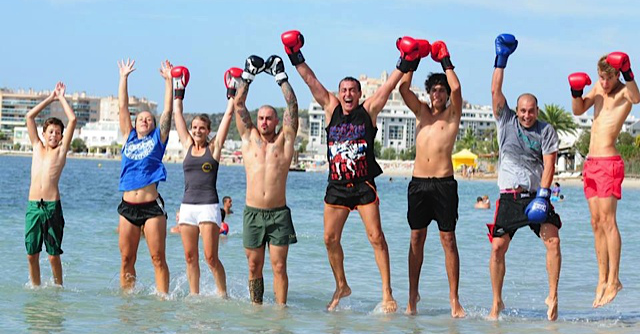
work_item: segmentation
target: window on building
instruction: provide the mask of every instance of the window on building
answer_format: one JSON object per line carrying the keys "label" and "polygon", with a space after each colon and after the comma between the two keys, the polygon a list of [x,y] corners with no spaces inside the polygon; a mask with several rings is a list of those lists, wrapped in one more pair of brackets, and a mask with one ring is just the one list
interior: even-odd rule
{"label": "window on building", "polygon": [[318,136],[319,134],[319,124],[320,123],[314,122],[312,123],[311,124],[310,131],[310,135],[313,136]]}
{"label": "window on building", "polygon": [[389,129],[389,139],[403,139],[403,127],[401,126],[390,126]]}

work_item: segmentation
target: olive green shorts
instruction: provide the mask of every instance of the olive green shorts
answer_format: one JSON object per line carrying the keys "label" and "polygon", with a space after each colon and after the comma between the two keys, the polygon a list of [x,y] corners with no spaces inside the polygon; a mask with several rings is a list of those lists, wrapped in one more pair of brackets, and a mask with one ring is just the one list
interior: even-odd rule
{"label": "olive green shorts", "polygon": [[63,213],[60,201],[47,201],[42,200],[38,201],[29,201],[26,213],[25,222],[25,243],[27,254],[32,255],[41,252],[43,241],[48,255],[59,255],[63,253],[61,246],[63,235],[64,222]]}
{"label": "olive green shorts", "polygon": [[243,213],[243,246],[246,248],[259,248],[268,243],[271,245],[282,246],[292,244],[297,242],[296,235],[291,217],[291,211],[287,206],[271,209],[259,209],[246,206]]}

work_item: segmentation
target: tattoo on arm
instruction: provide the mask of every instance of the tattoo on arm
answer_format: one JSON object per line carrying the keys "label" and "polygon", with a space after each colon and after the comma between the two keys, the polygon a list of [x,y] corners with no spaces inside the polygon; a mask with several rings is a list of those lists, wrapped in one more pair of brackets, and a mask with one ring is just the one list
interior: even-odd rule
{"label": "tattoo on arm", "polygon": [[236,111],[240,117],[245,130],[250,130],[253,126],[251,118],[249,113],[245,104],[248,92],[248,88],[246,84],[241,84],[241,85],[236,93],[240,95],[237,98]]}
{"label": "tattoo on arm", "polygon": [[281,86],[285,99],[287,103],[287,108],[284,114],[283,118],[283,125],[292,127],[296,133],[298,129],[298,108],[297,99],[295,94],[289,82],[284,82]]}
{"label": "tattoo on arm", "polygon": [[249,286],[250,298],[252,302],[253,303],[258,304],[262,304],[263,302],[264,288],[264,281],[262,277],[261,278],[253,279],[254,280],[249,280]]}
{"label": "tattoo on arm", "polygon": [[160,119],[160,133],[165,135],[168,136],[171,129],[171,124],[172,112],[163,112]]}
{"label": "tattoo on arm", "polygon": [[505,101],[501,101],[503,102],[498,102],[496,106],[496,115],[499,116],[502,114],[505,107]]}

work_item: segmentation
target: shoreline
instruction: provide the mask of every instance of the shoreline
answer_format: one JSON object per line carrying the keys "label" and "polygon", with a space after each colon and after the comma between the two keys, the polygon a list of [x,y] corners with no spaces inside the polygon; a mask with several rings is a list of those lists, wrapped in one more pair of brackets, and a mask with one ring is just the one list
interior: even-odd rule
{"label": "shoreline", "polygon": [[[411,178],[413,170],[413,163],[408,161],[378,161],[384,171],[380,176],[393,178],[396,177],[404,177]],[[496,181],[498,177],[496,173],[491,173],[475,174],[472,178],[465,177],[459,173],[454,173],[455,180],[486,181]],[[68,154],[68,158],[89,160],[112,161],[120,161],[120,156],[112,157],[104,156],[86,155]],[[580,186],[583,185],[582,177],[560,177],[556,174],[553,181],[556,182]],[[632,188],[641,188],[641,178],[635,177],[625,176],[621,187]],[[33,152],[0,151],[0,156],[12,156],[31,157]],[[319,166],[306,166],[306,172],[327,173],[327,164]],[[242,163],[234,162],[230,158],[224,157],[221,161],[221,165],[228,166],[242,166]],[[180,163],[183,159],[174,159],[166,157],[163,161],[165,163]]]}

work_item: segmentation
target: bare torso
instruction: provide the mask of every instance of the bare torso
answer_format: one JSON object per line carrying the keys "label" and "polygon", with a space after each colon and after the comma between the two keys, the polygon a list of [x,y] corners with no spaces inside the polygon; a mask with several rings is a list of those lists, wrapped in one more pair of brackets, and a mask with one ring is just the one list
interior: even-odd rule
{"label": "bare torso", "polygon": [[262,139],[257,130],[253,128],[248,140],[243,140],[242,147],[243,157],[246,173],[246,179],[247,183],[246,192],[246,205],[252,207],[262,209],[268,209],[286,206],[286,183],[290,165],[293,155],[293,145],[286,145],[284,133],[280,133],[274,137],[273,142],[268,142]]}
{"label": "bare torso", "polygon": [[614,156],[619,154],[615,147],[616,141],[625,120],[631,111],[632,105],[625,96],[625,86],[621,83],[620,86],[607,96],[599,85],[595,86],[594,106],[594,119],[591,131],[591,137],[589,149],[589,156],[595,157],[602,156]]}
{"label": "bare torso", "polygon": [[41,144],[34,146],[31,170],[31,182],[29,194],[29,200],[36,200],[55,201],[60,199],[58,184],[64,166],[66,162],[66,154],[63,155],[61,146],[51,149],[45,149]]}
{"label": "bare torso", "polygon": [[422,104],[420,113],[417,117],[416,134],[416,155],[413,173],[414,177],[444,177],[453,175],[453,167],[451,157],[453,148],[459,128],[460,118],[460,114],[456,115],[453,111],[451,106],[447,107],[445,111],[439,113],[431,112],[427,105]]}

